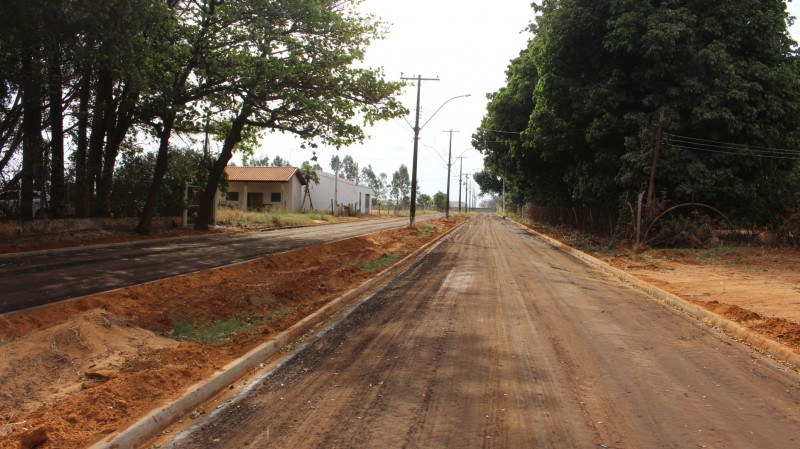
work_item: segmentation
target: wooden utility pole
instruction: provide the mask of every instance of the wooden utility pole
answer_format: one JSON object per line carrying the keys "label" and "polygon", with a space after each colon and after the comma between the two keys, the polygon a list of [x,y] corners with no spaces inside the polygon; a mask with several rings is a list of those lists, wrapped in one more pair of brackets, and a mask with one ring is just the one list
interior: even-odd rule
{"label": "wooden utility pole", "polygon": [[458,206],[459,214],[461,211],[461,187],[462,183],[463,165],[463,159],[466,157],[460,156],[456,159],[460,159],[459,183],[459,191]]}
{"label": "wooden utility pole", "polygon": [[655,175],[656,177],[657,164],[660,154],[661,144],[663,136],[664,108],[662,107],[659,113],[659,120],[653,159],[648,189],[647,206],[651,210],[654,206]]}
{"label": "wooden utility pole", "polygon": [[438,78],[423,78],[420,74],[416,77],[411,78],[407,77],[401,77],[402,80],[415,80],[417,84],[416,115],[414,129],[413,161],[412,166],[411,193],[410,216],[410,227],[415,228],[416,197],[417,182],[417,160],[420,126],[419,127],[420,110],[421,88],[421,81],[438,81]]}
{"label": "wooden utility pole", "polygon": [[449,142],[447,168],[448,168],[447,179],[447,183],[446,204],[445,208],[446,214],[446,218],[449,218],[450,200],[450,182],[451,170],[452,162],[451,164],[452,146],[452,133],[460,131],[451,130],[442,131],[450,134]]}

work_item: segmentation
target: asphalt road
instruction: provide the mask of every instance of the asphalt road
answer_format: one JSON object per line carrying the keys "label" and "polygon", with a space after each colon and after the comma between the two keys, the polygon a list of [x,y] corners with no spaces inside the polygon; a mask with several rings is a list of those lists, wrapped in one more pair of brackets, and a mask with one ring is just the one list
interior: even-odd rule
{"label": "asphalt road", "polygon": [[758,353],[630,288],[505,221],[485,215],[470,221],[428,256],[375,295],[341,323],[258,384],[248,394],[210,416],[203,424],[168,444],[172,449],[257,447],[262,448],[750,448],[800,449],[800,376]]}
{"label": "asphalt road", "polygon": [[[408,225],[408,218],[392,218],[246,234],[218,234],[197,237],[142,241],[133,243],[83,247],[52,251],[6,255],[0,256],[0,313],[6,313],[63,300],[253,259],[266,255],[344,239]],[[418,215],[417,222],[440,216],[438,215]]]}

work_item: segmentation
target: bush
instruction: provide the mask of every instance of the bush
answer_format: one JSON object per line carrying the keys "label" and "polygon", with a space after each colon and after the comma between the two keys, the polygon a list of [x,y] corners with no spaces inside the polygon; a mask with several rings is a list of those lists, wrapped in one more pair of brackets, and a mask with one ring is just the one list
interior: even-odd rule
{"label": "bush", "polygon": [[800,248],[800,199],[786,216],[782,215],[777,227],[772,236],[771,243],[777,246]]}
{"label": "bush", "polygon": [[717,226],[709,215],[693,210],[689,216],[678,214],[662,218],[652,230],[648,238],[650,245],[656,247],[689,248],[706,248],[719,242],[716,231]]}

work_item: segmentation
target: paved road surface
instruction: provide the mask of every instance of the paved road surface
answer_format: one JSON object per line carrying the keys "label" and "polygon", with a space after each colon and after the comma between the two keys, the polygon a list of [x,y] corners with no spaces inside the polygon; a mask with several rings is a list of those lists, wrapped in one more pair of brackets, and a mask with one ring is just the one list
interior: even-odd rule
{"label": "paved road surface", "polygon": [[369,300],[350,317],[258,385],[246,397],[221,410],[202,427],[170,444],[173,449],[254,447],[261,448],[751,448],[800,449],[800,377],[768,359],[629,288],[500,219],[482,215],[466,225],[428,257]]}
{"label": "paved road surface", "polygon": [[[408,218],[393,218],[256,233],[213,235],[199,237],[146,241],[125,244],[74,248],[56,251],[0,256],[0,314],[67,299],[210,268],[253,259],[269,254],[330,242],[407,225]],[[423,221],[440,215],[419,215],[417,221]]]}

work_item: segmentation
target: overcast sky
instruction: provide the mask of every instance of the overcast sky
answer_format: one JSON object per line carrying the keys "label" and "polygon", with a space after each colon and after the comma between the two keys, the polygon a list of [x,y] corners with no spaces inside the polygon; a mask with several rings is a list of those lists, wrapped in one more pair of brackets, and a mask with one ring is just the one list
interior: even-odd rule
{"label": "overcast sky", "polygon": [[[422,83],[420,124],[424,123],[448,98],[471,93],[471,97],[452,100],[421,130],[418,160],[418,179],[421,192],[432,195],[439,191],[446,191],[447,171],[446,163],[449,134],[442,131],[453,129],[453,158],[463,153],[463,173],[470,173],[482,168],[482,157],[479,152],[469,149],[471,136],[478,126],[486,108],[486,94],[495,91],[504,85],[506,66],[525,47],[530,34],[524,31],[534,16],[528,0],[495,0],[491,2],[466,2],[462,0],[406,0],[402,1],[366,0],[360,10],[379,17],[390,25],[388,38],[371,44],[364,63],[370,67],[383,67],[386,77],[392,80],[419,75],[440,80]],[[339,149],[338,156],[351,155],[361,168],[371,164],[376,174],[383,172],[390,177],[404,163],[411,171],[413,148],[413,133],[416,87],[410,86],[404,89],[401,101],[411,112],[406,121],[402,118],[380,123],[366,131],[370,137],[364,144]],[[299,141],[280,135],[267,135],[258,154],[272,158],[277,154],[297,166],[311,157],[311,151],[299,149]],[[321,147],[317,152],[319,164],[327,171],[331,171],[329,161],[335,150]],[[459,162],[454,160],[453,168],[455,177],[451,185],[451,199],[457,200]],[[241,164],[241,159],[235,155],[232,163]]]}
{"label": "overcast sky", "polygon": [[[440,80],[423,82],[421,102],[421,124],[430,119],[420,134],[418,177],[421,192],[432,195],[439,191],[446,191],[447,171],[446,164],[449,134],[442,131],[454,129],[452,145],[453,158],[463,154],[463,174],[472,173],[482,168],[482,155],[470,147],[470,137],[479,125],[487,104],[486,94],[494,92],[504,85],[506,69],[510,61],[524,49],[531,34],[524,30],[534,17],[530,0],[496,0],[489,2],[454,0],[406,0],[402,1],[366,0],[360,10],[379,17],[390,25],[388,38],[371,44],[364,63],[371,67],[383,67],[387,78],[394,80],[419,75]],[[390,176],[403,163],[411,170],[413,147],[413,125],[416,96],[416,86],[405,88],[401,100],[411,112],[406,121],[401,119],[380,123],[366,131],[370,137],[364,144],[340,149],[339,157],[350,154],[361,167],[371,164],[376,174],[383,172]],[[299,149],[299,141],[289,137],[268,135],[257,155],[273,158],[276,154],[297,166],[311,157],[311,151]],[[317,152],[320,164],[327,171],[331,171],[329,161],[335,150],[331,148],[319,148]],[[454,159],[451,183],[451,200],[457,200],[459,161]],[[800,1],[787,3],[790,14],[800,17]],[[431,116],[447,99],[464,94],[472,97],[451,100],[431,120]],[[791,30],[796,41],[800,36],[800,26],[794,25]],[[240,164],[241,160],[237,156],[231,161]]]}

